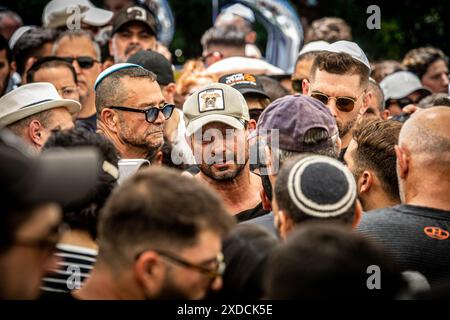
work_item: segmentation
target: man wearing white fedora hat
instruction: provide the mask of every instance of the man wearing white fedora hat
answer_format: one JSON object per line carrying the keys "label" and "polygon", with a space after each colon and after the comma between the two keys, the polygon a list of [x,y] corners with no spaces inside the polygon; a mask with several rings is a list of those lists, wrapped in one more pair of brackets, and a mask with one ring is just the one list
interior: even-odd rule
{"label": "man wearing white fedora hat", "polygon": [[6,127],[11,131],[23,139],[27,143],[39,151],[54,130],[66,130],[74,127],[73,116],[80,111],[81,107],[78,101],[67,99],[62,99],[55,88],[51,83],[39,82],[24,85],[12,91],[0,98],[0,127]]}

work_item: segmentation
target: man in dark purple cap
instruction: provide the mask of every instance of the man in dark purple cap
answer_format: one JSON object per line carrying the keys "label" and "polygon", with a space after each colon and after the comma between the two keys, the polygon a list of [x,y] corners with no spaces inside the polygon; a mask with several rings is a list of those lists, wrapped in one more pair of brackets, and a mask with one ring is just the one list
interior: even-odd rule
{"label": "man in dark purple cap", "polygon": [[[276,100],[267,107],[261,115],[257,124],[257,131],[260,151],[264,145],[266,159],[260,162],[260,171],[264,190],[260,193],[265,210],[271,210],[272,194],[277,174],[284,161],[303,153],[311,153],[329,156],[336,159],[339,155],[341,143],[336,122],[328,108],[321,102],[311,97],[300,95],[290,95]],[[273,226],[273,215],[266,215],[251,221],[266,226]]]}

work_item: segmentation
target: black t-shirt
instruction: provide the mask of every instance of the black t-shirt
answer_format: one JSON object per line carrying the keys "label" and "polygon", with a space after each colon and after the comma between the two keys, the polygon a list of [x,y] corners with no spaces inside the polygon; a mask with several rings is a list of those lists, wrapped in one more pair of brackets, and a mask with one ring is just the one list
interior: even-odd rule
{"label": "black t-shirt", "polygon": [[95,133],[97,129],[96,120],[96,114],[93,114],[93,115],[87,118],[80,118],[76,120],[76,124],[75,124],[77,128],[82,128]]}
{"label": "black t-shirt", "polygon": [[421,272],[428,280],[432,286],[438,285],[450,281],[450,211],[446,211],[424,207],[408,205],[398,205],[393,207],[373,211],[365,213],[357,230],[385,248],[403,270],[412,270]]}
{"label": "black t-shirt", "polygon": [[241,222],[249,220],[258,217],[262,216],[266,214],[271,213],[270,212],[263,209],[262,203],[259,203],[257,206],[251,209],[240,212],[238,214],[234,215],[238,222]]}

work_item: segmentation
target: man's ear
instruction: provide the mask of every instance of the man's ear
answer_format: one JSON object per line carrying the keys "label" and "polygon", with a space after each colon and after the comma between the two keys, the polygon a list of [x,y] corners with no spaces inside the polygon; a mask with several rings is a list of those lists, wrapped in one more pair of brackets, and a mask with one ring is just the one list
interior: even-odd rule
{"label": "man's ear", "polygon": [[32,144],[36,146],[40,149],[45,143],[45,139],[44,128],[41,123],[37,120],[32,120],[28,126],[27,131],[27,135]]}
{"label": "man's ear", "polygon": [[374,182],[374,178],[372,172],[366,170],[365,169],[358,179],[357,184],[358,190],[358,194],[363,194],[369,192]]}
{"label": "man's ear", "polygon": [[166,101],[171,103],[174,101],[174,97],[176,92],[176,87],[175,83],[169,83],[169,84],[163,87],[162,90],[163,96],[165,97]]}
{"label": "man's ear", "polygon": [[399,177],[400,178],[404,180],[407,176],[409,169],[409,154],[408,150],[404,147],[401,147],[397,145],[395,147],[395,151],[397,159],[397,170]]}
{"label": "man's ear", "polygon": [[383,120],[385,120],[389,119],[390,115],[390,111],[386,109],[380,114],[380,115]]}
{"label": "man's ear", "polygon": [[23,83],[26,83],[26,76],[27,72],[31,67],[37,60],[37,58],[35,57],[29,57],[26,61],[24,69],[24,73],[22,79]]}
{"label": "man's ear", "polygon": [[101,120],[103,124],[107,127],[109,131],[116,133],[118,132],[117,125],[119,118],[118,120],[118,115],[110,109],[108,108],[104,108],[101,112]]}
{"label": "man's ear", "polygon": [[310,91],[310,83],[308,79],[303,79],[302,84],[302,94],[305,95],[309,95]]}
{"label": "man's ear", "polygon": [[287,236],[292,230],[294,228],[294,224],[292,220],[292,219],[289,218],[283,210],[279,210],[278,214],[279,220],[279,228],[280,234],[284,241],[285,239],[286,241]]}
{"label": "man's ear", "polygon": [[272,209],[271,202],[264,189],[262,187],[259,192],[260,197],[262,202],[262,206],[264,210],[268,211],[272,211]]}
{"label": "man's ear", "polygon": [[153,159],[151,163],[152,163],[152,166],[162,166],[163,164],[163,153],[161,150],[157,152]]}
{"label": "man's ear", "polygon": [[368,91],[369,92],[363,93],[363,94],[362,100],[363,98],[363,103],[359,110],[359,115],[363,115],[367,110],[369,108],[369,104],[371,100],[371,98],[372,92]]}
{"label": "man's ear", "polygon": [[152,251],[146,251],[135,261],[133,270],[134,274],[133,276],[144,290],[147,296],[146,298],[149,298],[157,296],[161,289],[165,276],[166,268],[160,257],[156,252]]}
{"label": "man's ear", "polygon": [[108,45],[108,47],[110,56],[114,57],[114,51],[113,49],[112,36],[110,40],[109,38]]}
{"label": "man's ear", "polygon": [[362,206],[359,200],[360,199],[357,199],[355,204],[355,208],[354,217],[352,224],[352,228],[354,228],[355,229],[358,225],[362,217],[363,213],[363,211]]}

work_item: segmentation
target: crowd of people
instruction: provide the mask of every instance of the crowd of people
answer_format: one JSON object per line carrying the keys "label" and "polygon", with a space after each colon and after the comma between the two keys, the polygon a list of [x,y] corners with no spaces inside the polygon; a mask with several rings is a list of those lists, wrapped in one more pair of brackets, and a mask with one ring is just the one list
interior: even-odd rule
{"label": "crowd of people", "polygon": [[[370,61],[362,48],[352,39],[351,28],[340,18],[326,17],[311,23],[291,73],[265,61],[256,45],[255,14],[241,3],[225,7],[201,39],[202,56],[188,61],[176,72],[169,49],[157,40],[159,24],[152,9],[129,1],[105,1],[105,10],[86,0],[50,0],[42,13],[42,26],[24,26],[20,14],[3,7],[0,13],[0,174],[2,183],[0,225],[0,299],[88,300],[145,299],[389,299],[444,298],[450,291],[450,206],[450,95],[448,56],[439,48],[428,46],[410,49],[401,60]],[[76,5],[81,13],[78,28],[68,24],[70,6]]]}

